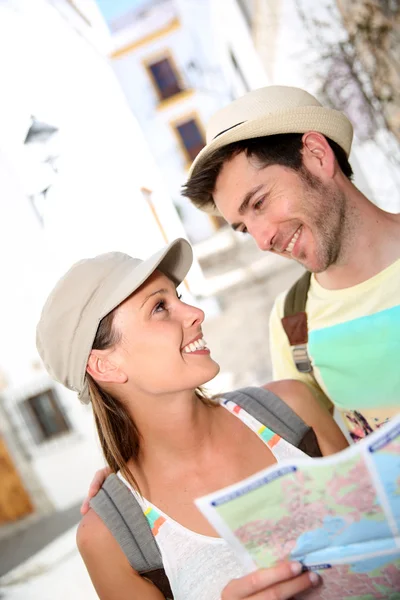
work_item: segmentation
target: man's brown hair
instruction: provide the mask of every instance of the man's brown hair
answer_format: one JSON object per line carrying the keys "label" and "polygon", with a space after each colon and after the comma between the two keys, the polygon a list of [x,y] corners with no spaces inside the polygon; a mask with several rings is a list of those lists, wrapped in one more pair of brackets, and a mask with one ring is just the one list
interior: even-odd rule
{"label": "man's brown hair", "polygon": [[[303,144],[302,140],[303,134],[280,134],[237,141],[222,147],[211,154],[196,166],[190,178],[182,189],[182,194],[190,199],[194,205],[203,210],[216,209],[213,197],[217,179],[225,162],[230,160],[240,153],[245,152],[247,157],[255,157],[259,162],[261,168],[274,165],[279,165],[287,167],[299,172],[303,170],[302,153]],[[344,174],[351,180],[353,173],[344,150],[336,143],[328,138],[326,139],[334,153],[339,166]]]}

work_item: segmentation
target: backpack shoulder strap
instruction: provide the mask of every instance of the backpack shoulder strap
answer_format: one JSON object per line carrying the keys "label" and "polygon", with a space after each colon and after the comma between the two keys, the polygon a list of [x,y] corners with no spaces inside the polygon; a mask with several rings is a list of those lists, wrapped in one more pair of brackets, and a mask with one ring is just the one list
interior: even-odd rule
{"label": "backpack shoulder strap", "polygon": [[132,567],[144,577],[152,581],[160,590],[166,598],[173,598],[168,579],[165,573],[160,552],[147,520],[140,505],[124,483],[115,474],[111,474],[107,478],[99,492],[90,502],[90,506],[98,515],[110,531],[122,549]]}
{"label": "backpack shoulder strap", "polygon": [[301,312],[305,312],[307,297],[311,279],[311,273],[307,270],[291,287],[286,296],[284,306],[284,316],[286,317]]}
{"label": "backpack shoulder strap", "polygon": [[288,292],[285,299],[284,308],[284,315],[281,321],[291,347],[295,364],[298,371],[305,373],[312,373],[312,365],[307,351],[308,335],[308,329],[306,307],[308,291],[310,286],[311,273],[306,271],[293,285]]}
{"label": "backpack shoulder strap", "polygon": [[315,457],[321,456],[321,452],[314,431],[282,400],[270,391],[264,388],[258,387],[248,387],[224,394],[224,398],[233,401],[263,424],[288,442],[297,447],[310,456]]}

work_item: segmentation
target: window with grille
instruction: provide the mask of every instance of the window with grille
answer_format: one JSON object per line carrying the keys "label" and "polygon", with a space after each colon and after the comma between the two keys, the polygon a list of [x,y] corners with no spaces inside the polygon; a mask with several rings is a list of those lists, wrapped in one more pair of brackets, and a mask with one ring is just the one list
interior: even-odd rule
{"label": "window with grille", "polygon": [[152,75],[161,99],[164,100],[170,98],[184,90],[179,81],[178,77],[170,59],[166,57],[156,62],[149,64],[148,67]]}
{"label": "window with grille", "polygon": [[63,411],[59,401],[53,389],[48,389],[23,401],[21,408],[26,422],[36,443],[41,443],[58,435],[69,432],[71,428]]}
{"label": "window with grille", "polygon": [[175,126],[179,136],[185,149],[187,155],[190,160],[193,161],[197,155],[205,145],[205,141],[202,133],[195,119],[192,118]]}

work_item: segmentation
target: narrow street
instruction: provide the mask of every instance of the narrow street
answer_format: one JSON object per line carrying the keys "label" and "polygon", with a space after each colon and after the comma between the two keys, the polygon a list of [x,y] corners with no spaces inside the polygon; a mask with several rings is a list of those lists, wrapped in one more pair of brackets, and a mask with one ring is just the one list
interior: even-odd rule
{"label": "narrow street", "polygon": [[[215,295],[221,308],[221,314],[216,317],[206,318],[203,330],[213,356],[221,366],[222,373],[230,376],[224,378],[232,389],[248,385],[262,385],[272,378],[269,343],[269,316],[276,296],[289,287],[302,272],[302,268],[297,264],[284,258],[261,252],[250,237],[238,237],[225,228],[213,239],[196,248],[207,280],[215,288]],[[200,258],[207,247],[219,242],[220,247],[225,245],[225,250],[209,253],[206,258]]]}

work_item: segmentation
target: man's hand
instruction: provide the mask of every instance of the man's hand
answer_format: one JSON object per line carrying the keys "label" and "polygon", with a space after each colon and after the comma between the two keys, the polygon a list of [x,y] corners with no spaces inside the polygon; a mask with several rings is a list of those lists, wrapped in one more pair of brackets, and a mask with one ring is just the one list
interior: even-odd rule
{"label": "man's hand", "polygon": [[240,578],[232,580],[224,589],[221,596],[221,600],[287,600],[302,592],[319,585],[321,580],[318,574],[313,572],[306,572],[302,573],[302,564],[295,562],[293,563],[283,563],[275,567],[264,569],[260,569],[250,574]]}
{"label": "man's hand", "polygon": [[89,504],[90,500],[97,494],[105,480],[112,472],[109,467],[104,467],[106,468],[101,469],[96,472],[94,477],[89,487],[88,494],[87,498],[84,500],[80,510],[81,514],[84,515],[88,512],[90,507]]}

